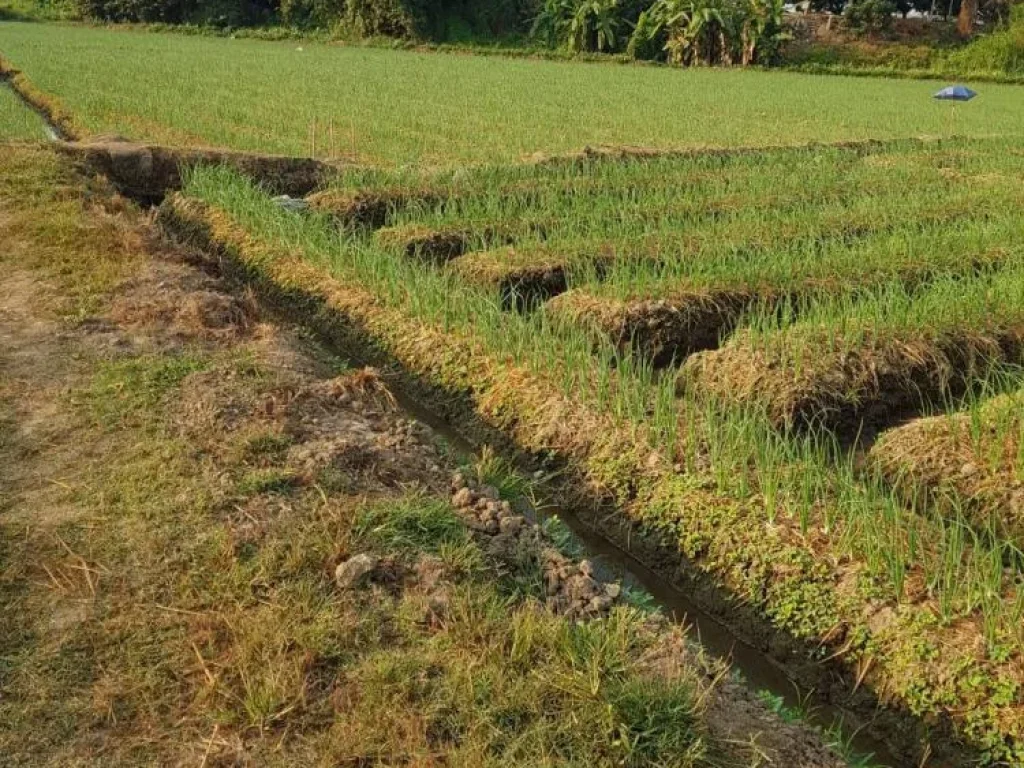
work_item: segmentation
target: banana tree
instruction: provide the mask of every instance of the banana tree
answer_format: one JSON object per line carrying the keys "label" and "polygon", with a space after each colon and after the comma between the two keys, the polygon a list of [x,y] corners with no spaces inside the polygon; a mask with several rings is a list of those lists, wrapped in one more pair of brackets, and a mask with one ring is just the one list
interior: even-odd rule
{"label": "banana tree", "polygon": [[643,42],[663,35],[665,39],[664,50],[670,63],[684,65],[704,63],[714,63],[714,52],[722,17],[715,0],[657,0],[638,20],[631,49],[636,50]]}
{"label": "banana tree", "polygon": [[628,49],[632,53],[645,49],[654,40],[664,40],[662,47],[670,63],[682,65],[749,65],[755,63],[762,47],[770,43],[769,49],[778,42],[781,31],[783,0],[657,0],[639,19]]}
{"label": "banana tree", "polygon": [[595,50],[602,51],[613,49],[617,43],[617,32],[622,22],[619,6],[619,0],[585,0],[576,7],[570,26],[569,42],[570,50],[577,51]]}
{"label": "banana tree", "polygon": [[555,47],[563,44],[573,11],[573,0],[545,0],[533,22],[530,34],[535,38],[540,39],[549,47]]}
{"label": "banana tree", "polygon": [[542,39],[551,47],[563,45],[571,52],[612,50],[618,43],[618,32],[623,23],[619,0],[546,0],[534,22],[531,35]]}
{"label": "banana tree", "polygon": [[782,0],[747,0],[743,22],[740,29],[741,65],[746,66],[770,58],[775,53],[782,38],[784,6]]}

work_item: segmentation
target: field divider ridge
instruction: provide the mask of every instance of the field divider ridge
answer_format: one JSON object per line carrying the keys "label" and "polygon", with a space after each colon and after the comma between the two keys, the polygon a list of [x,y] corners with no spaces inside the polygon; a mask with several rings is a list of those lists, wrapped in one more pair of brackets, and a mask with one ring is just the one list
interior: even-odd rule
{"label": "field divider ridge", "polygon": [[749,341],[744,331],[716,350],[696,353],[679,369],[678,391],[689,390],[706,397],[763,410],[778,428],[823,428],[842,432],[860,431],[865,424],[875,429],[969,391],[972,383],[999,366],[1024,362],[1024,326],[1017,317],[987,329],[951,329],[936,333],[867,333],[855,348],[833,346],[824,329],[792,343],[799,344],[798,361]]}
{"label": "field divider ridge", "polygon": [[25,104],[42,117],[48,127],[60,141],[77,141],[86,137],[89,133],[78,121],[72,112],[57,98],[39,89],[26,75],[0,53],[0,80],[6,82]]}
{"label": "field divider ridge", "polygon": [[[1024,553],[1024,388],[968,403],[958,410],[918,418],[881,434],[866,453],[866,469],[876,473],[914,506],[930,505],[949,515],[961,515],[983,535],[1007,537]],[[1020,374],[1013,377],[1020,384]]]}

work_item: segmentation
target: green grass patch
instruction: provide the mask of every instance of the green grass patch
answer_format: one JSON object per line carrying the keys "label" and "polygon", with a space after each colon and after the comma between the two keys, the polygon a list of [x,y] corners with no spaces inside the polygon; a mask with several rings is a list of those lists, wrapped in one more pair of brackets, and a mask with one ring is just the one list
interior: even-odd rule
{"label": "green grass patch", "polygon": [[205,369],[209,362],[199,357],[185,355],[177,357],[166,357],[162,356],[135,358],[100,365],[86,399],[90,413],[97,423],[110,428],[141,417],[161,404],[181,383],[188,375]]}

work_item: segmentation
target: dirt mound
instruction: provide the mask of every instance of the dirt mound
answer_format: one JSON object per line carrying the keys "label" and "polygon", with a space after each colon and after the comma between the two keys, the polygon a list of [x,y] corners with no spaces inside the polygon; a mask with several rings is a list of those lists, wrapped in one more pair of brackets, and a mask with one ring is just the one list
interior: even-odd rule
{"label": "dirt mound", "polygon": [[868,453],[868,464],[909,499],[934,504],[940,508],[963,512],[980,530],[994,530],[1024,546],[1024,477],[1021,473],[1020,458],[1024,449],[1024,395],[1018,393],[998,397],[980,406],[976,412],[921,418],[883,434]]}
{"label": "dirt mound", "polygon": [[208,148],[177,148],[125,141],[118,137],[97,137],[89,140],[59,144],[60,150],[82,164],[90,171],[109,177],[126,196],[147,201],[160,200],[168,191],[182,188],[182,175],[188,168],[203,164],[228,166],[252,178],[274,193],[300,197],[315,189],[337,170],[337,166],[310,158],[287,157]]}
{"label": "dirt mound", "polygon": [[257,306],[251,296],[238,297],[225,293],[217,282],[183,266],[168,263],[148,268],[124,285],[110,308],[110,318],[125,329],[146,329],[151,337],[173,338],[178,340],[231,341],[250,334],[254,329],[258,320]]}
{"label": "dirt mound", "polygon": [[667,364],[673,359],[680,360],[697,351],[716,348],[722,335],[732,327],[745,309],[758,297],[754,294],[737,291],[695,291],[664,298],[623,300],[596,296],[581,290],[574,290],[555,297],[547,303],[545,310],[560,320],[576,324],[593,333],[610,340],[622,350],[629,348],[658,365]]}

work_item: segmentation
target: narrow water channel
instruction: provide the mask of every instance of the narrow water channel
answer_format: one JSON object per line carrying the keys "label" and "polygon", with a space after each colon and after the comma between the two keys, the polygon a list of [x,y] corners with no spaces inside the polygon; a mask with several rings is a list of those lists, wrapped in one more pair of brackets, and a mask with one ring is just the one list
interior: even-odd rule
{"label": "narrow water channel", "polygon": [[24,98],[20,92],[12,85],[8,79],[4,77],[0,77],[0,88],[7,88],[15,97],[27,109],[39,117],[43,134],[49,140],[53,142],[63,141],[67,139],[59,127],[52,123],[47,115],[28,100]]}
{"label": "narrow water channel", "polygon": [[[836,706],[818,702],[796,687],[780,665],[764,652],[738,639],[729,628],[702,609],[682,590],[596,531],[568,508],[546,507],[536,511],[540,520],[556,516],[571,532],[576,546],[594,565],[603,578],[619,580],[627,587],[638,588],[649,594],[658,608],[673,621],[683,625],[690,637],[712,657],[728,661],[733,669],[738,671],[747,685],[756,691],[767,691],[774,697],[780,697],[787,708],[803,712],[804,719],[821,730],[837,731],[854,756],[854,764],[861,765],[858,758],[864,758],[864,765],[888,768],[904,768],[885,743],[851,724],[857,722],[855,717]],[[427,425],[448,444],[457,455],[468,461],[478,455],[477,447],[435,413],[399,390],[394,393],[398,403],[411,417]],[[808,699],[814,703],[807,710]]]}

